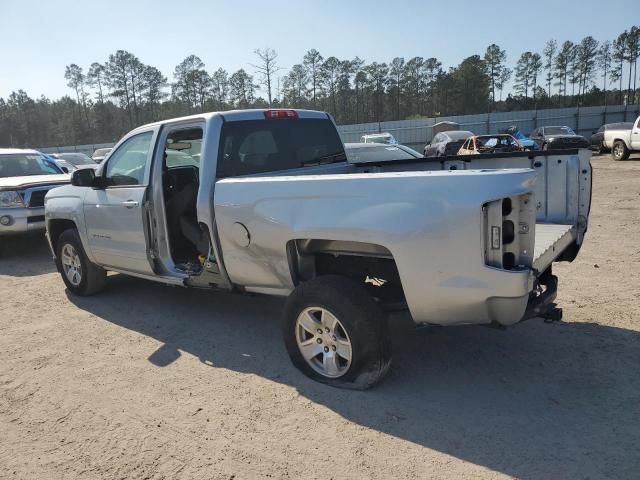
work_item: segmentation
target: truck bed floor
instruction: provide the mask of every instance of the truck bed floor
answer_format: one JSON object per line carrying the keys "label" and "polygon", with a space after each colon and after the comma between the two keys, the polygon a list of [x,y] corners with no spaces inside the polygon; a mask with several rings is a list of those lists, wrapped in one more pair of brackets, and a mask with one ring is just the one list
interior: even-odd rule
{"label": "truck bed floor", "polygon": [[574,225],[554,224],[549,224],[537,223],[535,229],[535,243],[533,267],[540,272],[544,271],[574,240],[576,237],[576,231]]}

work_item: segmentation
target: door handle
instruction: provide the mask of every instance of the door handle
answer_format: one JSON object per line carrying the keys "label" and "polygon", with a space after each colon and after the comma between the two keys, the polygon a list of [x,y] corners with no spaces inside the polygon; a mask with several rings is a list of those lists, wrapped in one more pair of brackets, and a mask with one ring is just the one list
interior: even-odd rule
{"label": "door handle", "polygon": [[123,201],[122,204],[124,207],[129,208],[137,207],[139,204],[139,202],[134,200],[126,200],[128,201]]}

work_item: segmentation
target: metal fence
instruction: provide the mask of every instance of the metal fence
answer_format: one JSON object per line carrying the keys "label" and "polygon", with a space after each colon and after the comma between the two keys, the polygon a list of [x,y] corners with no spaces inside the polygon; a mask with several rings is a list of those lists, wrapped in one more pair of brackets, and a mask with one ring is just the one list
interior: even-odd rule
{"label": "metal fence", "polygon": [[450,121],[458,123],[463,130],[469,130],[479,135],[497,133],[504,128],[515,124],[526,134],[541,126],[561,125],[570,127],[579,134],[589,138],[593,131],[599,128],[602,124],[628,121],[632,123],[640,114],[640,105],[613,105],[607,106],[518,111],[432,118],[347,125],[337,126],[343,142],[359,142],[362,135],[372,133],[390,132],[401,144],[417,147],[421,150],[424,145],[433,138],[433,125],[442,121]]}
{"label": "metal fence", "polygon": [[[433,136],[432,129],[434,124],[443,121],[452,121],[460,124],[461,129],[470,130],[477,134],[486,134],[497,133],[502,129],[511,125],[517,125],[526,135],[539,126],[561,125],[570,127],[579,134],[589,137],[594,130],[607,123],[634,121],[640,114],[640,105],[612,105],[604,106],[504,112],[472,115],[439,117],[397,121],[345,125],[337,126],[343,142],[358,142],[363,134],[373,133],[390,132],[400,143],[421,149]],[[97,148],[113,147],[113,143],[37,148],[44,153],[79,152],[91,155]]]}

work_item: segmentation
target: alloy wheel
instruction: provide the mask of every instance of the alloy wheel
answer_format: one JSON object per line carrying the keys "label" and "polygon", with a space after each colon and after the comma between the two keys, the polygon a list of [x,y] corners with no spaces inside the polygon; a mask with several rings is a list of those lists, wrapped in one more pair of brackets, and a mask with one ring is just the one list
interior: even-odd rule
{"label": "alloy wheel", "polygon": [[72,285],[77,286],[82,282],[82,267],[79,255],[73,245],[69,244],[65,244],[62,249],[61,262],[65,276]]}
{"label": "alloy wheel", "polygon": [[308,307],[299,314],[295,326],[295,338],[300,352],[309,365],[318,373],[329,378],[337,378],[343,376],[348,370],[351,364],[353,354],[351,341],[343,325],[335,315],[323,307]]}

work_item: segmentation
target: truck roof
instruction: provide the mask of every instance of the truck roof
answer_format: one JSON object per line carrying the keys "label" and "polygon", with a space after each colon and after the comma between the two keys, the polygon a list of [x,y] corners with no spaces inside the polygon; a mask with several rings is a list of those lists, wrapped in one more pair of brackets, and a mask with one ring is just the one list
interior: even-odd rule
{"label": "truck roof", "polygon": [[37,151],[32,149],[27,149],[7,148],[0,148],[0,155],[19,154],[39,154],[41,153]]}
{"label": "truck roof", "polygon": [[199,119],[207,121],[214,117],[219,116],[223,117],[225,121],[260,120],[265,120],[264,112],[275,111],[283,111],[296,112],[298,118],[312,118],[325,119],[330,118],[329,114],[325,112],[319,111],[300,109],[289,109],[266,108],[262,109],[249,109],[208,112],[186,116],[173,118],[147,124],[138,127],[133,130],[144,129],[155,126]]}

